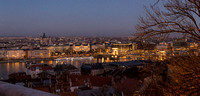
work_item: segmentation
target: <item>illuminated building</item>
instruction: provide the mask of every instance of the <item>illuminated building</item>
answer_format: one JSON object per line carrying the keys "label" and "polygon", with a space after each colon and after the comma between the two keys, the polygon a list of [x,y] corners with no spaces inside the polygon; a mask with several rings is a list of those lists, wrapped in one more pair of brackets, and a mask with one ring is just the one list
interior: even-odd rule
{"label": "illuminated building", "polygon": [[156,60],[156,56],[153,55],[155,55],[154,52],[156,51],[155,48],[156,44],[152,43],[147,42],[149,43],[143,42],[136,42],[138,43],[134,44],[134,48],[133,52],[134,60]]}
{"label": "illuminated building", "polygon": [[25,53],[25,51],[24,50],[20,50],[14,49],[16,50],[7,50],[7,59],[24,59]]}
{"label": "illuminated building", "polygon": [[5,50],[0,50],[0,59],[5,59],[7,55],[7,51]]}
{"label": "illuminated building", "polygon": [[90,51],[90,45],[88,44],[74,44],[72,47],[73,51],[79,52],[77,51]]}
{"label": "illuminated building", "polygon": [[71,48],[70,45],[59,45],[55,46],[47,46],[43,47],[43,49],[47,49],[51,52],[50,53],[54,52],[52,53],[58,52],[62,53],[65,52],[65,51],[70,49]]}
{"label": "illuminated building", "polygon": [[37,49],[33,50],[28,50],[27,55],[28,58],[50,58],[50,54],[49,50],[45,49]]}
{"label": "illuminated building", "polygon": [[125,54],[133,50],[132,44],[131,43],[127,44],[124,44],[120,43],[118,44],[112,44],[112,48],[117,48],[119,52],[119,53],[124,54]]}

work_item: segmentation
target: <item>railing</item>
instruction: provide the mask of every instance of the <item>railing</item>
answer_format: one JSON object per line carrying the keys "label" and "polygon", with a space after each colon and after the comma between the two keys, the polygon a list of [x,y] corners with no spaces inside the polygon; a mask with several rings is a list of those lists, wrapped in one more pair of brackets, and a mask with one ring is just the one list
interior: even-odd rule
{"label": "railing", "polygon": [[0,81],[0,96],[58,96],[58,95],[45,92],[29,88],[24,87],[22,86],[11,84],[4,82]]}

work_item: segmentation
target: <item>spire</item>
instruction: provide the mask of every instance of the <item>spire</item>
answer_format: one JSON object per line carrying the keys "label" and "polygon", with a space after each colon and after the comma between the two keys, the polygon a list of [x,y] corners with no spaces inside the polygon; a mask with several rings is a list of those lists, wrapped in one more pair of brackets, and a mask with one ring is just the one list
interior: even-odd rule
{"label": "spire", "polygon": [[47,38],[45,33],[44,32],[42,38]]}

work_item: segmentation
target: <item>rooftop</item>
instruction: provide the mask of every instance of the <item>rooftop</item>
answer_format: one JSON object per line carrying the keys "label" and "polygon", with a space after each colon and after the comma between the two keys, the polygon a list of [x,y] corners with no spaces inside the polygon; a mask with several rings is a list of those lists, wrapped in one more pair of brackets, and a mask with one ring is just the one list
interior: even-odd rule
{"label": "rooftop", "polygon": [[109,65],[118,66],[138,66],[143,65],[143,63],[138,61],[128,61],[126,62],[113,62],[109,63]]}

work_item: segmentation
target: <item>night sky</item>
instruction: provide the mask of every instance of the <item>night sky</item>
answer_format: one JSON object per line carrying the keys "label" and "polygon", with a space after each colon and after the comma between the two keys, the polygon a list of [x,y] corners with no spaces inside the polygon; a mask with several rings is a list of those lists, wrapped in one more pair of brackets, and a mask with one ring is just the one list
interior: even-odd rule
{"label": "night sky", "polygon": [[135,24],[137,24],[139,16],[145,15],[143,6],[146,5],[152,4],[156,2],[156,0],[0,0],[0,36],[40,36],[45,33],[49,36],[129,36],[135,32]]}

